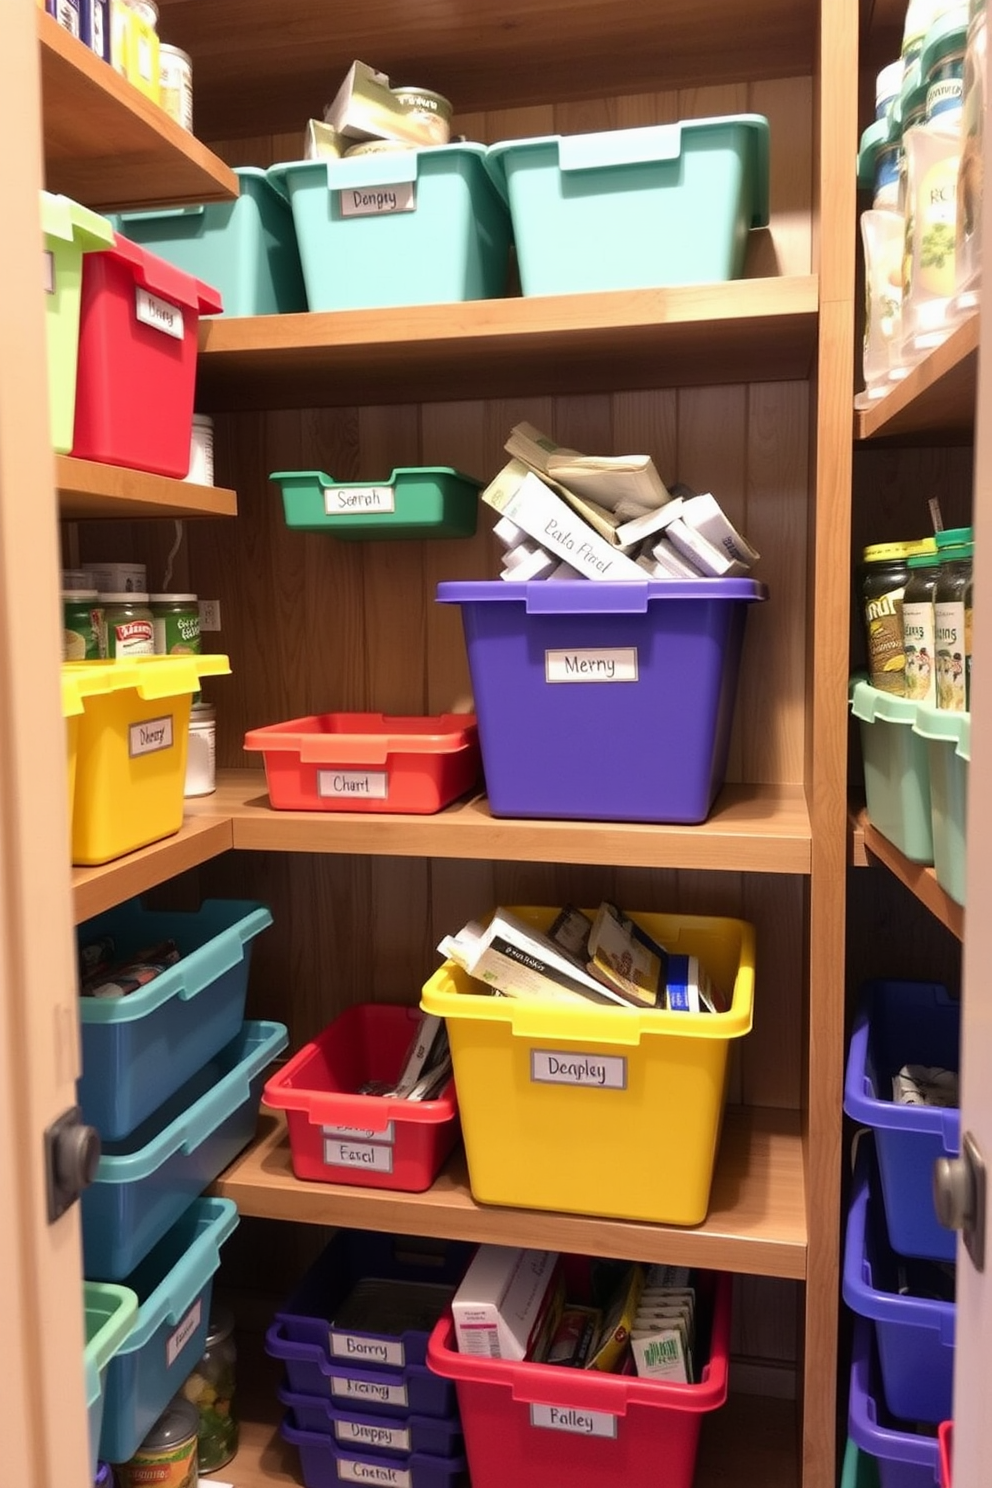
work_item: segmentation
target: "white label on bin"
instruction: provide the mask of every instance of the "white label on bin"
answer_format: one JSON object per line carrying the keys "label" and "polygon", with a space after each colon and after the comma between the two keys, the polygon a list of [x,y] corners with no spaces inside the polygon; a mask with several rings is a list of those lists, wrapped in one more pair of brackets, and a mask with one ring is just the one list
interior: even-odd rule
{"label": "white label on bin", "polygon": [[183,1349],[195,1334],[200,1325],[202,1316],[202,1299],[198,1298],[189,1311],[166,1342],[166,1356],[167,1366],[171,1367],[174,1363]]}
{"label": "white label on bin", "polygon": [[395,1123],[390,1121],[382,1131],[344,1126],[330,1126],[326,1125],[322,1127],[322,1135],[326,1138],[342,1138],[391,1145],[395,1142]]}
{"label": "white label on bin", "polygon": [[179,341],[184,338],[184,322],[182,308],[172,303],[153,295],[141,287],[136,287],[136,316],[137,320]]}
{"label": "white label on bin", "polygon": [[50,250],[44,250],[42,255],[43,261],[43,281],[44,291],[49,294],[55,294],[55,278],[54,253]]}
{"label": "white label on bin", "polygon": [[173,721],[171,714],[154,719],[146,720],[129,726],[129,757],[134,758],[139,756],[170,749],[174,744]]}
{"label": "white label on bin", "polygon": [[358,1443],[379,1450],[392,1450],[409,1453],[412,1449],[410,1428],[391,1427],[385,1424],[365,1422],[344,1418],[335,1421],[334,1426],[336,1439],[343,1443]]}
{"label": "white label on bin", "polygon": [[329,515],[345,513],[372,514],[395,512],[395,490],[389,486],[360,488],[327,488],[324,494],[325,513]]}
{"label": "white label on bin", "polygon": [[617,1438],[617,1417],[606,1413],[582,1410],[575,1408],[532,1404],[530,1408],[530,1421],[532,1426],[578,1434],[609,1438]]}
{"label": "white label on bin", "polygon": [[349,1359],[354,1362],[399,1367],[405,1367],[405,1348],[401,1341],[365,1335],[352,1335],[331,1329],[329,1335],[330,1352],[333,1357]]}
{"label": "white label on bin", "polygon": [[545,653],[546,682],[550,683],[633,682],[638,681],[638,648],[583,649],[549,650]]}
{"label": "white label on bin", "polygon": [[531,1054],[531,1080],[535,1083],[548,1083],[621,1090],[627,1089],[627,1057],[595,1053],[587,1054],[532,1049]]}
{"label": "white label on bin", "polygon": [[330,1382],[332,1396],[365,1402],[371,1401],[379,1404],[407,1408],[409,1403],[407,1384],[388,1384],[377,1381],[345,1376],[332,1376]]}
{"label": "white label on bin", "polygon": [[343,189],[339,191],[341,217],[352,217],[403,213],[416,211],[416,183],[411,181],[372,187]]}
{"label": "white label on bin", "polygon": [[387,771],[317,770],[317,791],[320,798],[374,799],[383,800],[388,798],[389,776]]}
{"label": "white label on bin", "polygon": [[393,1149],[392,1145],[373,1143],[359,1143],[331,1138],[324,1138],[324,1164],[331,1166],[365,1169],[388,1174],[393,1173]]}
{"label": "white label on bin", "polygon": [[391,1467],[384,1464],[360,1460],[337,1459],[337,1474],[340,1480],[348,1482],[382,1484],[391,1485],[391,1488],[412,1488],[412,1473],[408,1470]]}

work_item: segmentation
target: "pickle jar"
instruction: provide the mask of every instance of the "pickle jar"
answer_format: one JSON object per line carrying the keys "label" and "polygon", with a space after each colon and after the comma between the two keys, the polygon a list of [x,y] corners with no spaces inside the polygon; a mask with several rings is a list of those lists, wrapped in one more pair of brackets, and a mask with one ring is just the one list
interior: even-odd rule
{"label": "pickle jar", "polygon": [[213,1472],[228,1463],[237,1453],[239,1431],[236,1403],[236,1348],[234,1338],[234,1318],[225,1308],[215,1308],[211,1313],[205,1351],[199,1363],[184,1385],[183,1393],[199,1412],[198,1441],[198,1465],[200,1473]]}
{"label": "pickle jar", "polygon": [[936,551],[933,539],[877,544],[864,548],[861,590],[865,623],[869,679],[873,687],[900,696],[905,696],[905,661],[902,614],[904,589],[909,576],[908,559],[912,556]]}
{"label": "pickle jar", "polygon": [[939,575],[938,554],[913,555],[907,559],[908,577],[903,596],[902,617],[905,665],[905,694],[908,699],[932,705],[936,704],[935,636],[934,595]]}
{"label": "pickle jar", "polygon": [[966,596],[972,575],[972,528],[959,528],[938,534],[939,572],[934,595],[936,655],[936,701],[939,709],[963,713],[968,707],[967,672],[970,631],[966,609]]}

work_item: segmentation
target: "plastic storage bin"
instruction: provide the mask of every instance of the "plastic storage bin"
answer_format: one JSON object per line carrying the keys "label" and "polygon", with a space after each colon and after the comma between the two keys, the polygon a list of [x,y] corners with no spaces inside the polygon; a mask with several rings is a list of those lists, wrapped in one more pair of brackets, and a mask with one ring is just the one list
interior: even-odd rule
{"label": "plastic storage bin", "polygon": [[72,453],[80,457],[183,479],[189,468],[199,315],[220,311],[223,302],[213,289],[116,233],[114,247],[85,256],[82,286],[78,375]]}
{"label": "plastic storage bin", "polygon": [[495,144],[486,161],[510,202],[522,287],[525,296],[706,283],[742,276],[749,230],[768,223],[768,122],[763,116],[748,114],[589,134],[536,138]]}
{"label": "plastic storage bin", "polygon": [[873,1130],[890,1246],[902,1255],[947,1261],[956,1259],[956,1235],[939,1224],[932,1199],[932,1172],[938,1158],[956,1156],[960,1149],[960,1114],[957,1110],[898,1105],[891,1099],[891,1079],[906,1064],[934,1065],[955,1070],[959,1068],[960,1006],[940,984],[874,980],[863,987],[849,1047],[843,1107],[850,1119]]}
{"label": "plastic storage bin", "polygon": [[201,1358],[207,1337],[214,1275],[220,1263],[220,1248],[239,1222],[235,1203],[224,1199],[197,1199],[128,1279],[128,1286],[137,1294],[139,1306],[134,1327],[110,1363],[107,1376],[106,1402],[98,1455],[114,1463],[128,1460]]}
{"label": "plastic storage bin", "polygon": [[253,729],[245,735],[245,750],[263,752],[270,803],[274,809],[433,814],[478,783],[480,764],[478,732],[474,714],[451,714],[432,717],[391,717],[373,713],[328,713]]}
{"label": "plastic storage bin", "polygon": [[369,1482],[391,1485],[395,1488],[462,1488],[465,1483],[465,1459],[413,1453],[403,1458],[345,1449],[325,1433],[299,1429],[287,1418],[279,1426],[282,1437],[298,1448],[304,1485],[308,1488],[331,1488],[340,1481],[353,1482]]}
{"label": "plastic storage bin", "polygon": [[473,1357],[456,1351],[450,1314],[441,1320],[432,1334],[427,1358],[433,1370],[455,1380],[473,1488],[545,1488],[549,1484],[568,1484],[570,1488],[601,1488],[605,1485],[663,1482],[666,1488],[691,1488],[703,1415],[723,1405],[727,1394],[731,1285],[729,1275],[715,1278],[708,1360],[702,1347],[697,1365],[699,1384],[686,1385],[544,1365]]}
{"label": "plastic storage bin", "polygon": [[914,1424],[900,1421],[891,1415],[882,1399],[872,1324],[860,1317],[855,1323],[853,1342],[848,1425],[849,1434],[859,1449],[875,1459],[881,1488],[934,1488],[939,1482],[939,1451],[937,1438],[918,1434]]}
{"label": "plastic storage bin", "polygon": [[319,1433],[334,1440],[345,1451],[369,1450],[393,1457],[419,1453],[450,1459],[463,1454],[464,1446],[460,1422],[457,1417],[447,1419],[413,1414],[388,1420],[379,1415],[339,1409],[328,1400],[283,1389],[278,1392],[278,1399],[289,1409],[288,1422],[300,1431]]}
{"label": "plastic storage bin", "polygon": [[[493,815],[694,823],[704,820],[724,780],[747,607],[767,596],[763,585],[751,580],[701,580],[634,583],[575,581],[510,584],[500,581],[441,582],[437,600],[461,605],[489,802]],[[594,662],[598,669],[593,680],[581,662]],[[618,760],[618,741],[623,741],[622,768],[609,766]]]}
{"label": "plastic storage bin", "polygon": [[85,708],[85,700],[88,695],[105,691],[105,681],[99,672],[89,673],[76,665],[63,663],[61,678],[62,709],[66,730],[67,788],[68,820],[71,828],[73,818],[80,725]]}
{"label": "plastic storage bin", "polygon": [[86,1276],[112,1280],[128,1277],[189,1206],[254,1137],[266,1066],[287,1046],[288,1034],[284,1024],[248,1021],[239,1034],[140,1127],[127,1138],[104,1144],[95,1179],[82,1195],[83,1254]]}
{"label": "plastic storage bin", "polygon": [[[751,1029],[754,976],[754,931],[740,920],[633,913],[632,918],[671,952],[695,955],[733,1002],[726,1014],[702,1014],[592,1006],[586,1008],[470,995],[470,978],[447,961],[423,988],[421,1007],[446,1018],[472,1194],[478,1202],[692,1226],[705,1219],[722,1118],[730,1044]],[[546,931],[557,911],[526,907],[513,911]]]}
{"label": "plastic storage bin", "polygon": [[849,1438],[846,1443],[840,1488],[879,1488],[878,1466],[876,1460],[861,1450],[853,1440]]}
{"label": "plastic storage bin", "polygon": [[919,704],[872,687],[866,680],[854,680],[851,691],[851,710],[859,721],[867,807],[871,823],[912,861],[927,864],[934,862],[928,751],[926,741],[913,730]]}
{"label": "plastic storage bin", "polygon": [[207,1061],[237,1035],[243,1019],[253,939],[273,922],[269,909],[249,901],[207,900],[196,912],[151,911],[134,898],[77,927],[78,947],[108,936],[114,940],[116,954],[130,956],[165,939],[174,939],[182,959],[149,983],[121,999],[80,998],[83,1072],[77,1088],[85,1122],[97,1126],[104,1140],[116,1140],[129,1134],[176,1092]]}
{"label": "plastic storage bin", "polygon": [[938,1437],[940,1457],[940,1488],[952,1488],[952,1459],[953,1425],[952,1421],[945,1421],[939,1426]]}
{"label": "plastic storage bin", "polygon": [[471,537],[476,529],[481,483],[450,467],[396,467],[384,483],[336,482],[321,471],[274,472],[269,478],[281,488],[286,526],[299,530],[325,532],[335,537],[351,540]]}
{"label": "plastic storage bin", "polygon": [[216,287],[226,317],[303,312],[308,308],[291,210],[285,198],[269,183],[265,170],[253,167],[236,168],[241,195],[233,201],[146,212],[124,212],[114,219],[116,227],[129,238],[185,272]]}
{"label": "plastic storage bin", "polygon": [[174,833],[182,826],[189,720],[192,696],[199,690],[202,677],[229,674],[228,658],[220,655],[142,657],[105,663],[77,662],[67,666],[88,669],[87,685],[91,687],[79,725],[72,835],[72,861],[76,864],[101,864]]}
{"label": "plastic storage bin", "polygon": [[72,446],[75,408],[83,254],[113,243],[113,229],[107,220],[65,196],[41,192],[41,223],[44,242],[43,261],[46,296],[46,335],[50,432],[53,449],[59,453],[66,453]]}
{"label": "plastic storage bin", "polygon": [[937,1424],[951,1415],[956,1312],[954,1303],[900,1293],[899,1265],[887,1242],[878,1199],[872,1192],[871,1173],[873,1165],[870,1139],[863,1140],[859,1150],[846,1229],[842,1288],[844,1301],[855,1313],[874,1322],[881,1370],[883,1397],[888,1410],[901,1419]]}
{"label": "plastic storage bin", "polygon": [[268,177],[288,198],[292,207],[310,311],[451,302],[495,297],[506,293],[510,224],[507,206],[485,170],[486,147],[468,142],[331,161],[299,162],[273,166]]}
{"label": "plastic storage bin", "polygon": [[132,1290],[118,1286],[87,1281],[83,1286],[85,1329],[84,1361],[86,1398],[88,1411],[89,1463],[91,1481],[96,1476],[98,1452],[105,1402],[105,1380],[111,1359],[132,1328],[138,1312],[138,1297]]}
{"label": "plastic storage bin", "polygon": [[450,1418],[458,1408],[453,1383],[438,1376],[425,1365],[407,1364],[402,1369],[366,1368],[331,1358],[325,1345],[293,1342],[287,1338],[285,1327],[276,1321],[267,1332],[265,1348],[269,1356],[285,1363],[290,1386],[308,1398],[330,1398],[337,1406],[392,1418],[410,1415]]}
{"label": "plastic storage bin", "polygon": [[266,1106],[286,1111],[294,1173],[301,1179],[419,1192],[429,1188],[459,1136],[458,1115],[453,1079],[435,1100],[413,1101],[354,1094],[368,1080],[396,1081],[419,1020],[415,1008],[368,1003],[349,1008],[269,1078],[263,1095]]}
{"label": "plastic storage bin", "polygon": [[919,705],[914,731],[928,742],[933,836],[933,861],[938,884],[960,905],[966,904],[966,836],[968,781],[970,758],[970,714],[952,712]]}

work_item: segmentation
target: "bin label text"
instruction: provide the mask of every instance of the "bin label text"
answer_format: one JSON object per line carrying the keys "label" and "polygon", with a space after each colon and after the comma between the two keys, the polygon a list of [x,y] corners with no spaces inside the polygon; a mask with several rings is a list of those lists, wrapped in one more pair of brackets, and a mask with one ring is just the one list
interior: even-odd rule
{"label": "bin label text", "polygon": [[323,1138],[340,1138],[391,1145],[395,1142],[395,1123],[390,1121],[382,1131],[375,1131],[368,1129],[345,1126],[322,1126],[322,1132]]}
{"label": "bin label text", "polygon": [[136,287],[136,320],[174,339],[180,340],[184,338],[184,326],[183,311],[180,307],[152,294],[140,287]]}
{"label": "bin label text", "polygon": [[589,683],[636,682],[638,678],[638,648],[629,648],[549,650],[545,653],[546,682],[551,683]]}
{"label": "bin label text", "polygon": [[390,1485],[390,1488],[412,1488],[412,1475],[410,1471],[362,1460],[339,1460],[337,1462],[337,1473],[340,1480],[349,1482],[381,1484]]}
{"label": "bin label text", "polygon": [[166,1358],[167,1366],[171,1367],[187,1344],[197,1331],[200,1325],[202,1317],[202,1299],[198,1298],[166,1342]]}
{"label": "bin label text", "polygon": [[405,1350],[403,1342],[369,1335],[352,1335],[331,1329],[329,1335],[330,1353],[335,1357],[349,1359],[353,1361],[396,1367],[405,1367]]}
{"label": "bin label text", "polygon": [[548,1083],[621,1090],[627,1089],[627,1057],[596,1053],[586,1054],[532,1049],[531,1054],[531,1079],[533,1083]]}
{"label": "bin label text", "polygon": [[395,512],[395,493],[394,488],[387,486],[356,488],[327,488],[324,493],[325,514],[329,515],[340,514],[374,514]]}
{"label": "bin label text", "polygon": [[388,1174],[393,1172],[393,1146],[383,1143],[361,1143],[333,1138],[324,1138],[324,1163],[328,1165],[364,1169]]}
{"label": "bin label text", "polygon": [[373,187],[344,189],[339,192],[341,217],[353,217],[375,215],[387,215],[416,211],[416,195],[415,182],[410,181]]}
{"label": "bin label text", "polygon": [[531,1426],[593,1436],[611,1438],[617,1438],[617,1418],[610,1414],[567,1407],[532,1404],[529,1409]]}
{"label": "bin label text", "polygon": [[331,1396],[362,1401],[373,1401],[378,1404],[407,1408],[409,1403],[407,1384],[389,1384],[377,1381],[345,1376],[331,1376]]}
{"label": "bin label text", "polygon": [[174,742],[173,719],[170,714],[159,718],[142,721],[129,726],[129,757],[132,758],[172,748]]}
{"label": "bin label text", "polygon": [[317,793],[322,798],[353,799],[357,801],[363,799],[387,800],[389,792],[389,776],[387,771],[317,770]]}
{"label": "bin label text", "polygon": [[412,1450],[410,1428],[391,1427],[387,1425],[346,1419],[335,1420],[335,1436],[341,1443],[360,1443],[379,1450],[393,1450],[408,1453]]}

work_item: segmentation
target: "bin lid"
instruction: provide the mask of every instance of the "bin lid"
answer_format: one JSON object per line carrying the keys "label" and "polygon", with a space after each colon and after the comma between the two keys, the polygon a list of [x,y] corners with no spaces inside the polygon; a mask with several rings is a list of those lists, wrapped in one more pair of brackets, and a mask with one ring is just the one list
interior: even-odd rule
{"label": "bin lid", "polygon": [[947,710],[920,703],[913,726],[914,732],[927,740],[948,742],[954,745],[956,755],[970,764],[970,713]]}
{"label": "bin lid", "polygon": [[745,578],[700,578],[691,580],[597,581],[583,579],[551,582],[536,580],[512,585],[500,580],[444,581],[438,584],[436,599],[441,603],[524,603],[527,614],[584,614],[647,613],[650,604],[676,601],[718,600],[750,603],[768,598],[767,587],[759,581]]}
{"label": "bin lid", "polygon": [[224,309],[220,292],[119,233],[113,233],[113,246],[103,250],[129,270],[136,283],[149,292],[177,303],[200,314],[220,313]]}
{"label": "bin lid", "polygon": [[[287,180],[301,177],[310,185],[325,183],[329,191],[415,182],[419,178],[421,163],[430,162],[433,169],[449,160],[475,158],[482,167],[486,165],[487,147],[478,143],[465,141],[433,146],[415,146],[393,152],[311,161],[284,162],[271,166],[267,173],[270,184],[284,197],[289,196]],[[480,169],[479,176],[494,184],[488,172]],[[505,197],[505,187],[499,193]]]}
{"label": "bin lid", "polygon": [[40,195],[42,231],[45,236],[76,243],[84,252],[108,246],[113,243],[114,235],[112,224],[104,217],[63,195],[42,191]]}
{"label": "bin lid", "polygon": [[184,654],[175,656],[145,656],[102,662],[63,662],[63,707],[68,694],[71,706],[75,696],[85,697],[132,689],[136,690],[143,699],[159,699],[199,691],[202,676],[229,675],[231,670],[227,656],[211,654],[201,655]]}

